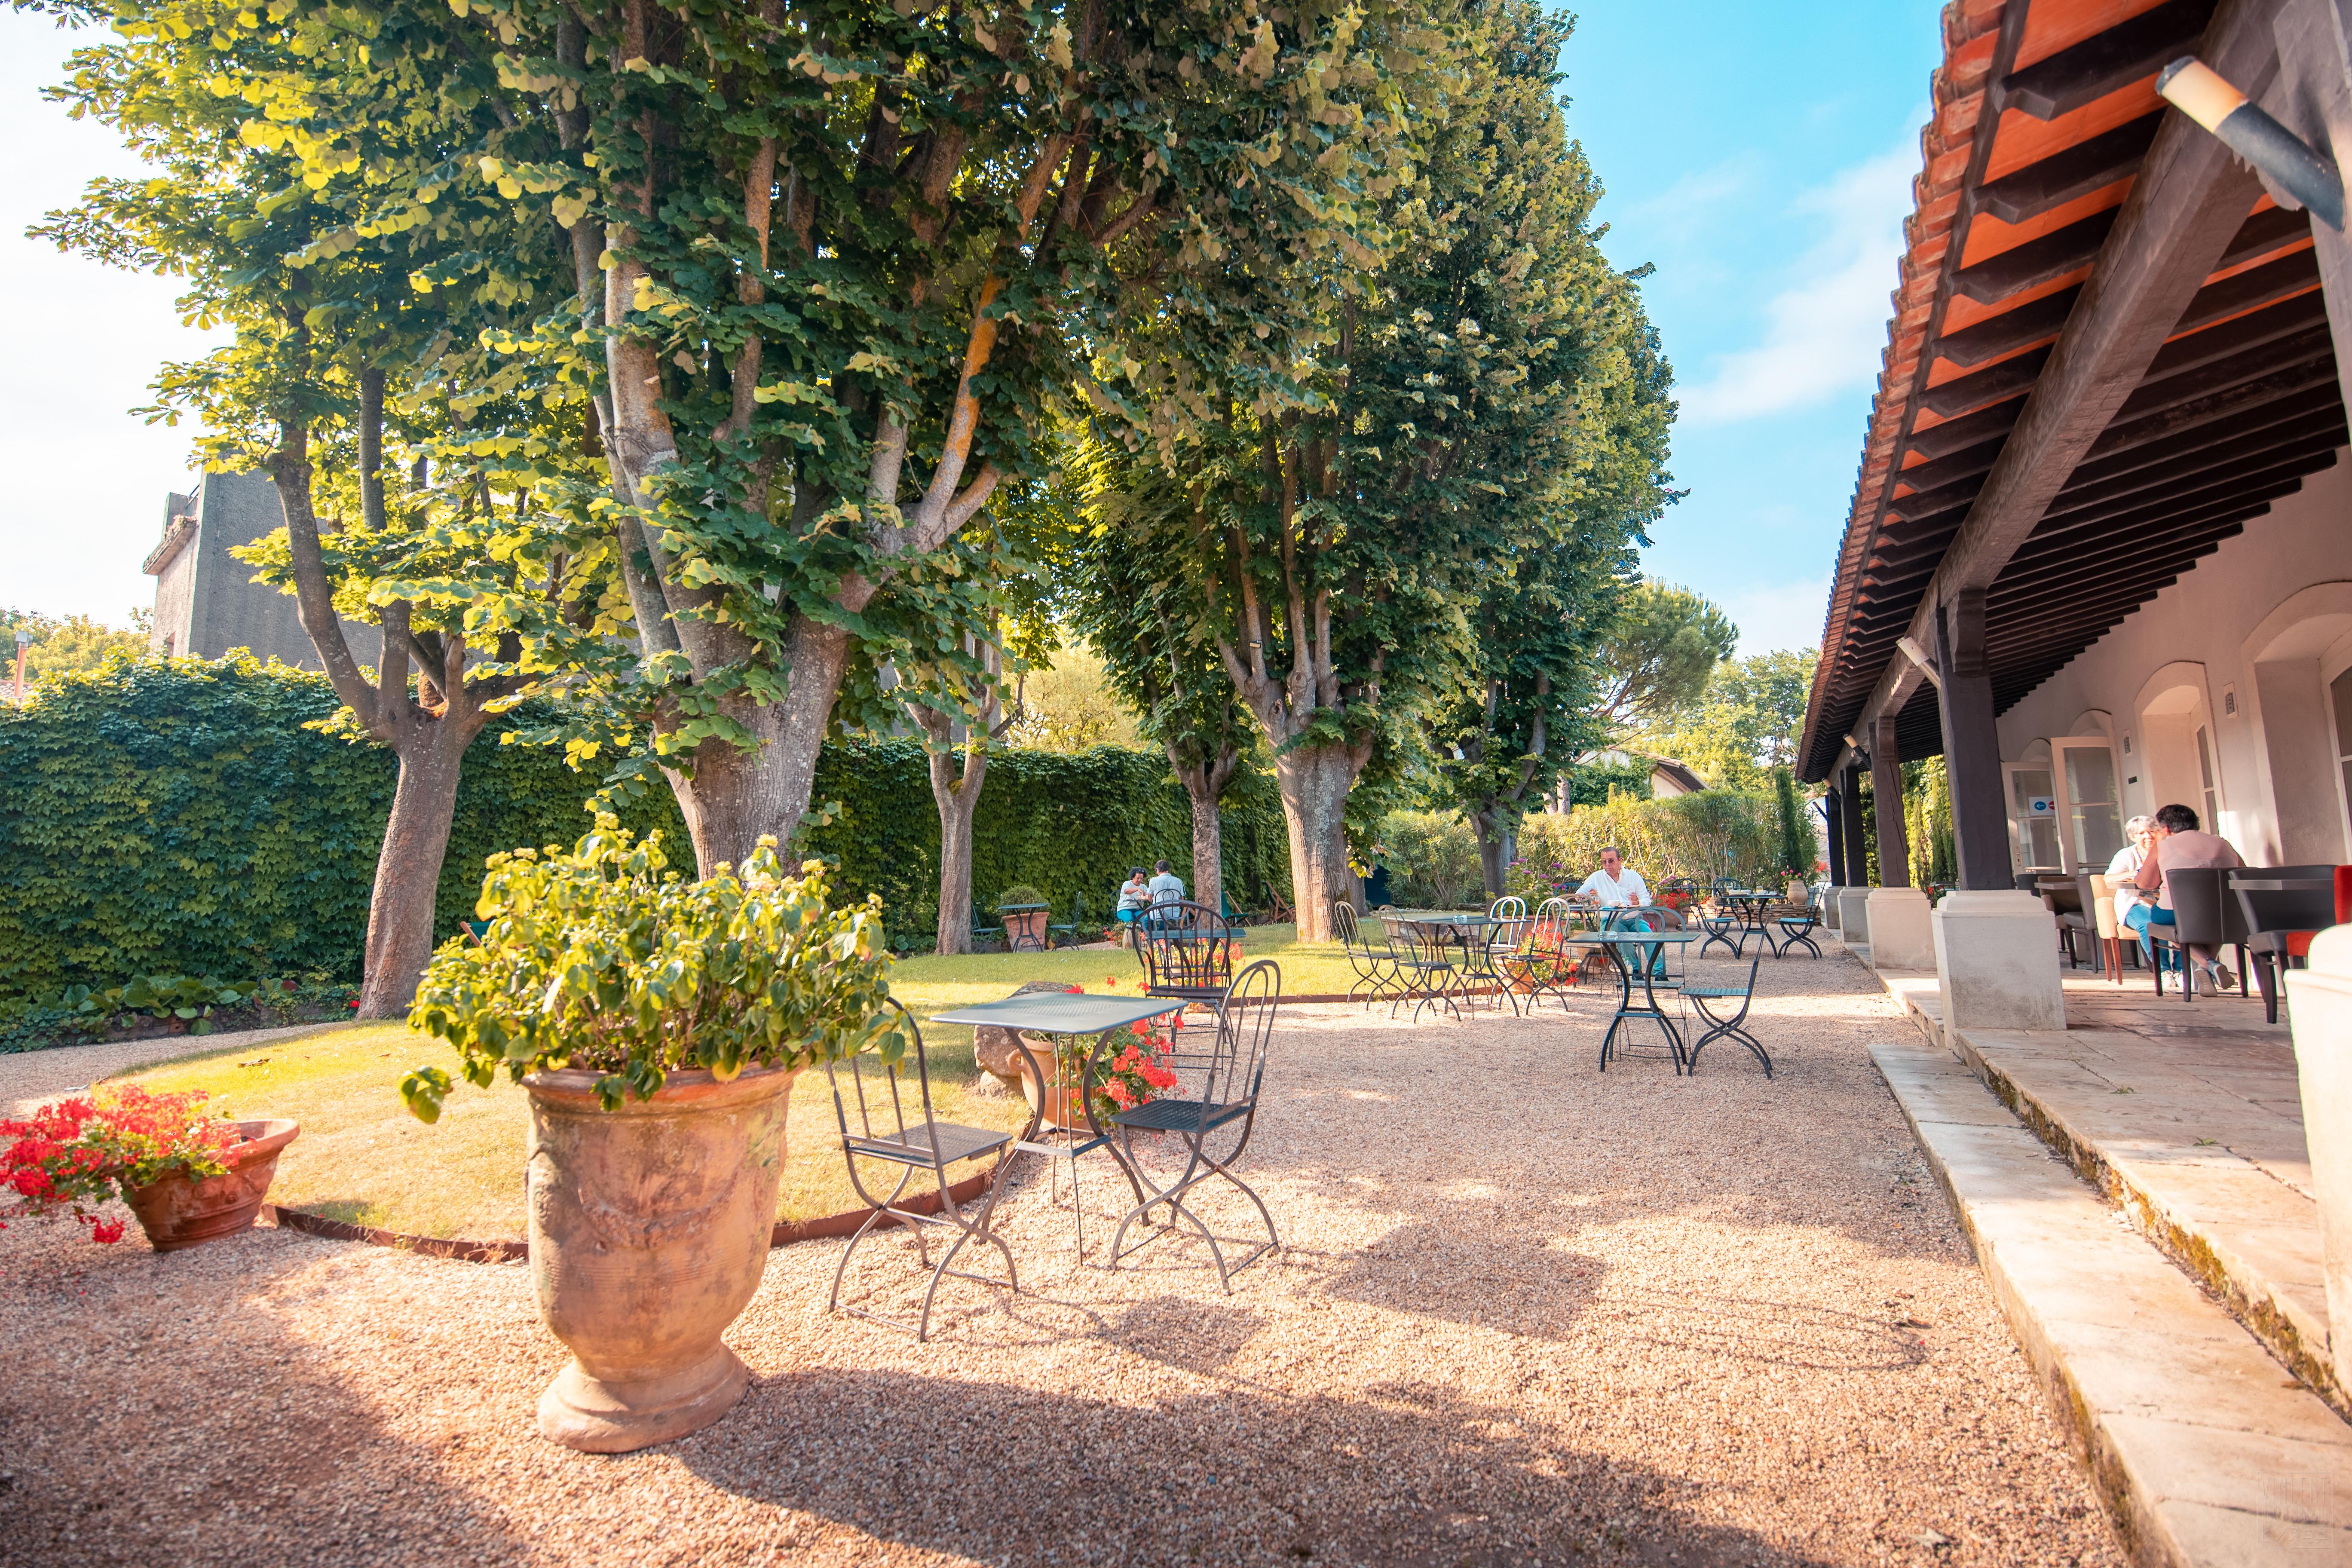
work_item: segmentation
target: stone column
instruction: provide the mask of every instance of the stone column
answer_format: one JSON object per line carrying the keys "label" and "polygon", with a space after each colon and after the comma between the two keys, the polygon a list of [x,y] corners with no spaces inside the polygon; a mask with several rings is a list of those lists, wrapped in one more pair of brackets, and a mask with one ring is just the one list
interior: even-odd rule
{"label": "stone column", "polygon": [[1840,791],[1833,786],[1827,794],[1823,803],[1828,841],[1829,878],[1834,887],[1842,887],[1849,883],[1844,856],[1844,839]]}
{"label": "stone column", "polygon": [[1881,885],[1890,888],[1910,887],[1906,826],[1904,819],[1904,806],[1895,719],[1892,714],[1880,716],[1874,722],[1871,741],[1871,763],[1877,832]]}
{"label": "stone column", "polygon": [[1871,938],[1866,905],[1872,890],[1866,887],[1849,886],[1841,889],[1838,895],[1841,939],[1849,944],[1869,944]]}
{"label": "stone column", "polygon": [[1843,836],[1846,855],[1844,874],[1839,879],[1843,885],[1851,888],[1864,888],[1868,885],[1867,857],[1860,800],[1860,767],[1850,764],[1841,774],[1840,791],[1843,828]]}
{"label": "stone column", "polygon": [[1961,589],[1937,615],[1937,662],[1942,679],[1938,700],[1948,772],[1952,796],[1959,888],[1982,890],[2014,889],[2001,763],[1985,647],[1985,592],[1980,588]]}
{"label": "stone column", "polygon": [[2056,918],[2037,895],[2011,889],[2008,890],[1955,890],[1932,910],[1934,957],[1947,1043],[1957,1046],[1959,1028],[2062,1031],[2066,1027],[2063,985],[2056,947]]}
{"label": "stone column", "polygon": [[2313,940],[2306,970],[2287,972],[2284,982],[2297,1064],[2307,1143],[2323,1234],[2324,1270],[2333,1342],[2341,1356],[2352,1343],[2352,926],[2337,926],[2321,932]]}
{"label": "stone column", "polygon": [[1871,963],[1874,970],[1934,971],[1937,963],[1928,905],[1923,890],[1899,887],[1880,887],[1868,891],[1866,919],[1870,933]]}

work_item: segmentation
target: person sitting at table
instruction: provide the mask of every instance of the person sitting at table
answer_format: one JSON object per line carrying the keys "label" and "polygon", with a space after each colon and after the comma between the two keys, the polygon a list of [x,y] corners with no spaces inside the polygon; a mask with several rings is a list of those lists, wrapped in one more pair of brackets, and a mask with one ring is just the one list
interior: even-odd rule
{"label": "person sitting at table", "polygon": [[[2174,804],[2160,808],[2154,817],[2158,837],[2134,881],[2142,893],[2155,893],[2158,901],[2134,927],[2142,933],[2143,947],[2148,947],[2147,926],[2176,924],[2169,889],[2164,878],[2168,871],[2198,868],[2237,868],[2246,866],[2242,857],[2224,837],[2201,830],[2197,813],[2185,805]],[[2204,994],[2231,989],[2238,983],[2233,973],[2220,963],[2218,948],[2198,943],[2189,949],[2196,985]],[[2189,976],[2184,976],[2183,984],[2193,983]]]}
{"label": "person sitting at table", "polygon": [[1184,882],[1171,873],[1171,864],[1165,858],[1156,861],[1156,874],[1146,886],[1152,906],[1183,901],[1186,895]]}
{"label": "person sitting at table", "polygon": [[[1120,886],[1117,897],[1116,918],[1121,928],[1130,928],[1151,901],[1146,870],[1139,866],[1131,868],[1129,879]],[[1123,929],[1121,933],[1122,943],[1129,939],[1130,932]]]}
{"label": "person sitting at table", "polygon": [[[1600,850],[1601,868],[1580,884],[1577,894],[1603,909],[1645,908],[1651,904],[1650,892],[1641,874],[1624,866],[1619,847],[1610,844]],[[1649,950],[1653,978],[1665,978],[1662,946],[1652,946]],[[1653,929],[1645,919],[1627,918],[1619,921],[1621,929],[1648,931]]]}
{"label": "person sitting at table", "polygon": [[2125,823],[2126,844],[2115,854],[2105,872],[2119,927],[2139,932],[2144,952],[2149,947],[2143,929],[2147,921],[2145,913],[2135,922],[2134,912],[2142,909],[2133,879],[2146,863],[2155,838],[2155,818],[2146,815],[2135,815]]}

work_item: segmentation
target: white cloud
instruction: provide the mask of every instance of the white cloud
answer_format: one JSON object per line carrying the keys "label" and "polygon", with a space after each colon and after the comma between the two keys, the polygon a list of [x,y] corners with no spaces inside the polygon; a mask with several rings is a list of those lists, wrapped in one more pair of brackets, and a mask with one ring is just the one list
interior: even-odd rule
{"label": "white cloud", "polygon": [[1911,205],[1909,183],[1919,160],[1915,136],[1799,195],[1790,210],[1809,220],[1815,237],[1794,268],[1795,280],[1763,304],[1763,340],[1755,346],[1717,357],[1706,380],[1679,393],[1682,425],[1727,424],[1808,406],[1845,390],[1872,384],[1877,374],[1903,242],[1901,225]]}
{"label": "white cloud", "polygon": [[1767,652],[1819,646],[1832,580],[1825,575],[1807,580],[1751,587],[1729,595],[1712,595],[1739,629],[1738,655],[1743,657]]}

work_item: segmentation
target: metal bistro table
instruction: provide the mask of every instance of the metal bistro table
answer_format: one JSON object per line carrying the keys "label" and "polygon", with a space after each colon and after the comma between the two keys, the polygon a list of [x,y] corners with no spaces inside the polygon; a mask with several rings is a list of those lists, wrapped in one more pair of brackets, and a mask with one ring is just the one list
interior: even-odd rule
{"label": "metal bistro table", "polygon": [[1642,954],[1639,962],[1645,1001],[1638,1007],[1632,1001],[1633,963],[1628,963],[1625,947],[1656,948],[1667,944],[1685,944],[1700,939],[1702,933],[1692,931],[1652,931],[1626,930],[1580,934],[1569,939],[1572,943],[1598,946],[1608,952],[1621,980],[1621,1001],[1601,1042],[1600,1068],[1604,1073],[1613,1053],[1618,1032],[1630,1019],[1648,1018],[1656,1022],[1667,1037],[1677,1074],[1685,1070],[1685,1047],[1672,1016],[1658,1004],[1650,953]]}
{"label": "metal bistro table", "polygon": [[[1378,918],[1390,924],[1412,928],[1411,938],[1424,961],[1424,976],[1442,963],[1441,954],[1449,944],[1460,947],[1460,964],[1443,963],[1450,982],[1431,992],[1426,986],[1412,1016],[1416,1021],[1423,1005],[1440,1005],[1459,1015],[1455,998],[1475,1003],[1468,985],[1473,979],[1495,978],[1482,966],[1474,965],[1471,952],[1474,935],[1483,946],[1487,931],[1497,926],[1528,923],[1524,916],[1516,921],[1497,919],[1486,913],[1462,911],[1395,910],[1381,911]],[[1509,995],[1507,980],[1503,982],[1505,996]]]}
{"label": "metal bistro table", "polygon": [[1751,935],[1759,939],[1776,958],[1780,951],[1769,932],[1765,914],[1771,905],[1784,895],[1770,890],[1748,889],[1726,889],[1718,896],[1731,902],[1740,922],[1740,932],[1733,943],[1737,955],[1744,956],[1745,942]]}
{"label": "metal bistro table", "polygon": [[[1071,1162],[1074,1220],[1078,1254],[1083,1259],[1083,1216],[1076,1188],[1077,1158],[1097,1148],[1106,1149],[1129,1184],[1139,1206],[1145,1201],[1143,1184],[1097,1117],[1090,1093],[1079,1095],[1087,1126],[1042,1129],[1051,1068],[1038,1062],[1033,1049],[1019,1038],[1024,1032],[1058,1037],[1097,1037],[1080,1075],[1080,1084],[1088,1083],[1115,1036],[1137,1023],[1180,1012],[1191,1004],[1189,997],[1139,997],[1038,992],[934,1015],[929,1023],[996,1026],[1012,1032],[1038,1087],[1037,1105],[1013,1150]],[[1057,1143],[1042,1141],[1042,1131],[1066,1132],[1071,1142]]]}

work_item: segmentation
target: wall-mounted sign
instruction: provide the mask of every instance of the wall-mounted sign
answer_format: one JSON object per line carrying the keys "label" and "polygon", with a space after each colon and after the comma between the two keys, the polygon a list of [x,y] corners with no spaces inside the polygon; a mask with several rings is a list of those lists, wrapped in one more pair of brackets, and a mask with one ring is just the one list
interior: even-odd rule
{"label": "wall-mounted sign", "polygon": [[2041,795],[2028,797],[2026,803],[2027,815],[2033,816],[2053,816],[2056,815],[2056,805],[2054,797]]}

